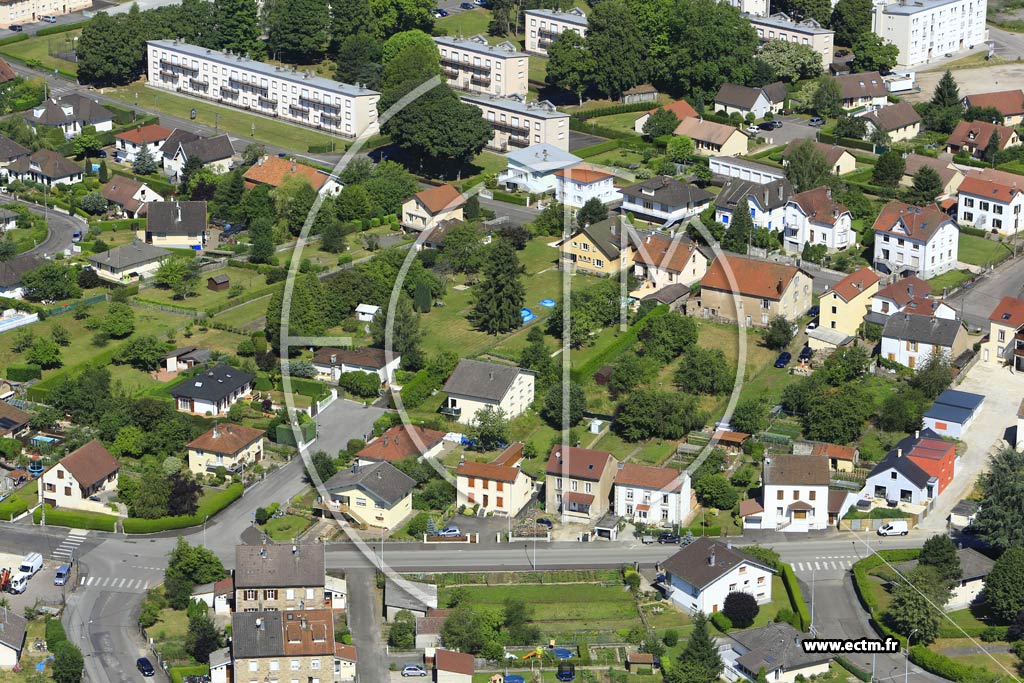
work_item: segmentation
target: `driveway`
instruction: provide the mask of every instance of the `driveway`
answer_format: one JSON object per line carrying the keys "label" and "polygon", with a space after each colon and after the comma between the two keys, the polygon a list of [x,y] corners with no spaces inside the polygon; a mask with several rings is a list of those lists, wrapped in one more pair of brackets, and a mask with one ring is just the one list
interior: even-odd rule
{"label": "driveway", "polygon": [[23,254],[35,254],[41,257],[50,258],[68,248],[72,245],[72,235],[75,230],[87,231],[88,225],[83,219],[55,211],[51,208],[45,209],[41,206],[20,200],[9,195],[2,195],[0,199],[0,204],[18,203],[26,207],[33,213],[45,217],[47,222],[48,232],[46,239]]}
{"label": "driveway", "polygon": [[339,398],[316,416],[318,428],[318,437],[311,450],[322,450],[332,455],[345,448],[349,439],[361,439],[368,441],[371,436],[374,421],[386,413],[384,409],[374,406],[366,407],[362,404]]}
{"label": "driveway", "polygon": [[775,147],[787,144],[796,139],[816,139],[818,129],[807,124],[808,118],[794,116],[782,116],[777,119],[783,122],[783,127],[772,131],[761,131],[760,135],[767,141],[766,147]]}
{"label": "driveway", "polygon": [[956,389],[985,395],[985,402],[969,427],[965,430],[962,438],[967,444],[967,449],[961,459],[953,481],[937,500],[935,508],[920,526],[930,530],[945,530],[951,508],[960,500],[969,495],[979,474],[985,469],[990,451],[997,440],[1005,438],[1008,429],[1016,424],[1016,416],[1021,397],[1024,393],[1024,376],[1012,373],[1006,368],[978,362]]}

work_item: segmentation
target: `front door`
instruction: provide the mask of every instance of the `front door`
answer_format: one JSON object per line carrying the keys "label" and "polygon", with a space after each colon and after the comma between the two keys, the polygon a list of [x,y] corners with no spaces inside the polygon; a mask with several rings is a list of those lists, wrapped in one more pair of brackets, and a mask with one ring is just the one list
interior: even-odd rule
{"label": "front door", "polygon": [[483,507],[486,508],[488,507],[489,497],[486,493],[483,496]]}

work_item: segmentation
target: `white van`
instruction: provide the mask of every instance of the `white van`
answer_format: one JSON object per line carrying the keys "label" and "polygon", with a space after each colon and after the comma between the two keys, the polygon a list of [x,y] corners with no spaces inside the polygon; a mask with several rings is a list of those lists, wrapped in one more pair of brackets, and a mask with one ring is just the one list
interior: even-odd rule
{"label": "white van", "polygon": [[9,591],[14,594],[20,594],[25,592],[30,578],[30,575],[23,572],[18,572],[11,581]]}
{"label": "white van", "polygon": [[22,573],[26,574],[30,577],[42,569],[43,565],[43,559],[41,553],[30,553],[26,555],[18,569],[18,574]]}
{"label": "white van", "polygon": [[906,536],[909,530],[908,523],[905,521],[898,520],[882,525],[877,532],[879,536],[895,536],[897,535]]}

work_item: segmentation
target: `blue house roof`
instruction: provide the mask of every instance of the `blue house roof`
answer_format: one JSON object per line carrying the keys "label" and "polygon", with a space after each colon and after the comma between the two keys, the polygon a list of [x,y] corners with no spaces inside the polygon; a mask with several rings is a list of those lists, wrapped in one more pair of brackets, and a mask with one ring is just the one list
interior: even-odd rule
{"label": "blue house roof", "polygon": [[969,409],[957,407],[936,402],[924,415],[925,418],[930,418],[949,423],[962,424],[969,420],[973,412]]}
{"label": "blue house roof", "polygon": [[946,389],[936,400],[936,404],[940,404],[967,409],[973,412],[983,403],[985,396],[951,389]]}

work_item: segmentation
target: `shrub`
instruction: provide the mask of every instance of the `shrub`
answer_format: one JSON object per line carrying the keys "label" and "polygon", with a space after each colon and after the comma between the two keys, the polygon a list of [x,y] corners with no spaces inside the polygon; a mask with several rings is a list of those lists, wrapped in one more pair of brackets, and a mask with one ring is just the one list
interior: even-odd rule
{"label": "shrub", "polygon": [[347,392],[363,398],[375,397],[379,395],[381,383],[379,378],[376,374],[358,371],[342,374],[339,378],[338,385]]}
{"label": "shrub", "polygon": [[710,620],[717,629],[724,633],[729,631],[732,627],[731,620],[722,612],[712,613]]}
{"label": "shrub", "polygon": [[993,625],[985,628],[981,633],[980,638],[985,642],[1005,641],[1008,637],[1008,626],[997,626]]}
{"label": "shrub", "polygon": [[[44,506],[48,525],[113,532],[118,518],[113,515],[67,510],[55,509],[47,504]],[[42,519],[43,508],[37,508],[33,513],[33,522],[38,525]]]}
{"label": "shrub", "polygon": [[6,375],[9,380],[21,382],[25,382],[34,379],[41,379],[41,373],[42,369],[39,365],[33,364],[10,364],[7,369]]}
{"label": "shrub", "polygon": [[801,592],[794,572],[791,565],[784,563],[780,563],[781,577],[789,598],[790,604],[798,617],[800,622],[799,626],[800,630],[806,631],[809,627],[810,623],[810,614]]}
{"label": "shrub", "polygon": [[428,370],[424,369],[417,372],[415,376],[408,382],[404,386],[401,391],[401,398],[403,405],[406,409],[415,408],[422,404],[432,393],[435,389],[439,387],[439,383],[429,375]]}
{"label": "shrub", "polygon": [[723,612],[730,622],[738,628],[746,628],[752,625],[759,611],[756,599],[749,593],[741,591],[732,591],[726,597],[723,606]]}
{"label": "shrub", "polygon": [[993,683],[999,679],[997,675],[988,671],[982,667],[963,664],[957,662],[946,656],[928,649],[925,645],[915,645],[910,648],[910,660],[922,668],[940,677],[959,683]]}
{"label": "shrub", "polygon": [[67,640],[66,632],[59,618],[51,617],[47,617],[45,624],[45,641],[51,652],[59,643]]}
{"label": "shrub", "polygon": [[666,647],[674,647],[678,643],[679,639],[679,635],[677,631],[673,629],[669,629],[663,634],[662,641]]}
{"label": "shrub", "polygon": [[207,515],[211,517],[242,496],[243,487],[241,483],[235,483],[224,490],[200,500],[199,506],[195,515],[167,517],[152,519],[130,518],[123,520],[122,524],[125,533],[134,534],[144,534],[191,527],[202,525]]}

